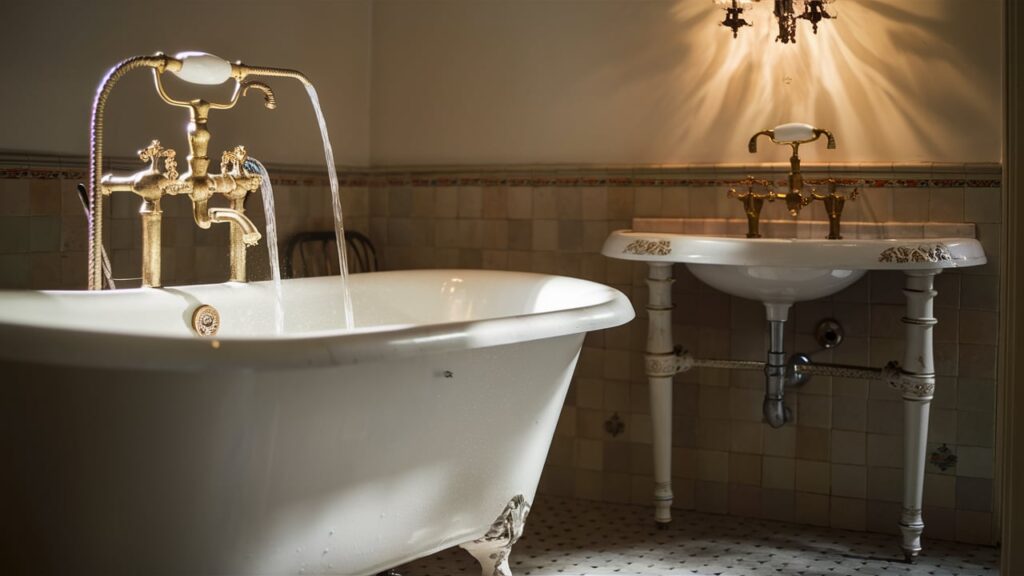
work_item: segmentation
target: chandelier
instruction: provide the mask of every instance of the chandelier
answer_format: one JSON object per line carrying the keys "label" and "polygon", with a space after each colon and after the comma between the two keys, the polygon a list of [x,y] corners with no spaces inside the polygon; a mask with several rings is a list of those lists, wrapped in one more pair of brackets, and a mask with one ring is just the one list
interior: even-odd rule
{"label": "chandelier", "polygon": [[[819,23],[824,19],[832,19],[836,17],[834,10],[830,13],[826,7],[835,0],[773,0],[774,6],[773,14],[777,22],[779,32],[775,40],[787,44],[796,42],[797,19],[806,20],[812,24],[813,32],[817,34]],[[739,28],[753,25],[743,17],[744,11],[750,8],[752,1],[760,2],[762,0],[712,0],[715,4],[721,6],[727,14],[721,25],[730,28],[735,39],[738,35]],[[798,13],[796,7],[798,3],[802,4],[802,11]]]}

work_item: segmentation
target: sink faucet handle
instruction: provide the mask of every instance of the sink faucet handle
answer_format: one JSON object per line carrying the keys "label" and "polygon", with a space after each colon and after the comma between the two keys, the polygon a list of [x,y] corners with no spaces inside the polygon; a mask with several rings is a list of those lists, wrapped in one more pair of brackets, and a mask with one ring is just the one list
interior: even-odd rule
{"label": "sink faucet handle", "polygon": [[831,178],[826,181],[828,190],[828,193],[823,195],[812,192],[808,200],[823,201],[829,222],[829,231],[827,239],[841,239],[840,229],[841,219],[846,200],[855,200],[860,194],[859,186],[847,194],[843,194],[837,191],[837,182]]}
{"label": "sink faucet handle", "polygon": [[[747,219],[748,225],[747,238],[760,238],[759,227],[760,214],[765,200],[772,202],[777,198],[774,190],[770,189],[771,183],[767,180],[757,179],[749,176],[739,182],[747,186],[747,192],[741,193],[734,188],[729,189],[727,197],[741,201],[744,207],[744,213]],[[754,191],[754,184],[760,184],[766,191],[761,194]]]}
{"label": "sink faucet handle", "polygon": [[160,172],[157,165],[162,157],[164,161],[164,175],[169,179],[173,180],[178,178],[176,158],[176,154],[175,150],[163,147],[158,140],[154,140],[145,148],[139,150],[138,155],[141,161],[151,161],[151,170],[154,172]]}

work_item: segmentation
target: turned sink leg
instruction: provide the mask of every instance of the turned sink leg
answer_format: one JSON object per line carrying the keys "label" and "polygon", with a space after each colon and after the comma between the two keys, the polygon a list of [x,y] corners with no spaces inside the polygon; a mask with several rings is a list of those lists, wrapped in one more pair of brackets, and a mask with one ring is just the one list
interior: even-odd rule
{"label": "turned sink leg", "polygon": [[935,375],[933,345],[933,328],[937,322],[933,313],[934,298],[937,293],[933,288],[934,277],[941,270],[915,270],[906,272],[905,294],[907,303],[906,314],[902,321],[905,326],[905,356],[902,364],[904,376],[901,388],[904,406],[904,471],[902,511],[899,525],[902,536],[902,547],[906,561],[913,562],[921,550],[921,535],[923,531],[922,506],[924,476],[925,472],[930,405],[935,390]]}
{"label": "turned sink leg", "polygon": [[660,528],[666,527],[671,521],[671,507],[673,500],[671,481],[672,417],[672,392],[673,376],[677,372],[672,333],[672,304],[671,287],[674,280],[672,276],[672,263],[650,263],[647,283],[649,288],[647,349],[645,359],[645,371],[649,381],[653,440],[655,521]]}

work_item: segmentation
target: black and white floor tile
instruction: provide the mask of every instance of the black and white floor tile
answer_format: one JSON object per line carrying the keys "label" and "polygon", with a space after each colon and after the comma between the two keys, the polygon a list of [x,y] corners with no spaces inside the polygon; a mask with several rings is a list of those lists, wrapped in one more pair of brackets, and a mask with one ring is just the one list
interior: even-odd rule
{"label": "black and white floor tile", "polygon": [[[650,575],[749,576],[779,575],[816,576],[905,575],[962,576],[997,576],[998,549],[927,540],[923,554],[914,565],[904,564],[896,537],[692,512],[679,513],[669,529],[657,530],[646,507],[540,497],[529,514],[524,535],[512,551],[510,562],[514,576]],[[467,552],[455,547],[397,568],[401,576],[478,576],[480,567]]]}

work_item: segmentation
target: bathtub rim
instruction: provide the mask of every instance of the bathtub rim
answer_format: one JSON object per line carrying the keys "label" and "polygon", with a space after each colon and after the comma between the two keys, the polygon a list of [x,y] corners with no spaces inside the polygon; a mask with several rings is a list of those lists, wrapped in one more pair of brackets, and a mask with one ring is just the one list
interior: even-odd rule
{"label": "bathtub rim", "polygon": [[[334,330],[279,337],[241,337],[214,339],[92,331],[0,321],[0,362],[149,371],[252,371],[320,368],[511,344],[581,333],[618,326],[635,318],[634,310],[626,296],[612,287],[578,278],[538,273],[450,269],[446,270],[409,270],[368,273],[383,276],[506,275],[522,278],[568,280],[601,295],[595,302],[581,306],[519,315],[436,323],[375,326],[348,331]],[[69,291],[46,291],[53,294],[80,293]],[[135,292],[154,289],[129,289]],[[202,287],[198,285],[174,288]]]}

